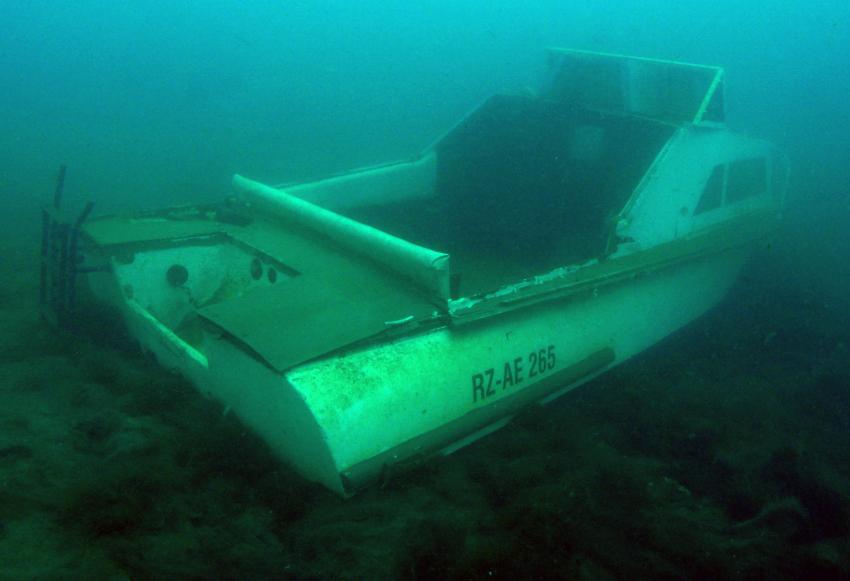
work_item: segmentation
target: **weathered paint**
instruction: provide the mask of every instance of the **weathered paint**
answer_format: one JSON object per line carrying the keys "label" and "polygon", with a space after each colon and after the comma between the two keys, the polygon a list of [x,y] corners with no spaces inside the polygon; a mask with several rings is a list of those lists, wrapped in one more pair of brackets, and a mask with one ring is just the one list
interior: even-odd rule
{"label": "weathered paint", "polygon": [[[703,313],[724,295],[749,252],[739,249],[728,253],[715,255],[600,289],[598,293],[537,305],[458,328],[449,327],[313,362],[288,372],[287,379],[302,396],[323,430],[337,468],[342,471],[407,441],[423,435],[484,406],[494,405],[603,349],[611,349],[615,355],[612,365],[624,361]],[[529,379],[530,355],[552,345],[555,353],[555,367]],[[493,394],[475,398],[473,376],[494,369]],[[519,358],[523,377],[506,388],[503,377],[506,364],[513,368]],[[549,393],[540,394],[542,399],[568,385],[553,385]],[[471,424],[468,433],[483,426]]]}

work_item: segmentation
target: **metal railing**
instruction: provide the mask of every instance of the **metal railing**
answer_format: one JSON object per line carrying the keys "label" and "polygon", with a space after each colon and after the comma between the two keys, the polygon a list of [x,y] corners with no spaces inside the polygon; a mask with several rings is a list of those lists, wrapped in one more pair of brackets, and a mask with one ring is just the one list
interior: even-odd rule
{"label": "metal railing", "polygon": [[73,329],[75,321],[77,294],[77,278],[79,274],[102,271],[109,267],[100,266],[94,267],[83,266],[84,256],[80,247],[80,235],[81,227],[90,215],[95,204],[89,201],[74,221],[66,219],[62,210],[62,202],[67,167],[63,164],[60,168],[54,193],[52,206],[42,208],[42,232],[39,301],[42,316],[57,327]]}

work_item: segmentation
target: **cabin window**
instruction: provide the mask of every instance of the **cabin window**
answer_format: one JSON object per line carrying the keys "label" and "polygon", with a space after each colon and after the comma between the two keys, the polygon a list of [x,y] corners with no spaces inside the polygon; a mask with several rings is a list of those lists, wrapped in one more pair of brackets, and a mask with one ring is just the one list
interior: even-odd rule
{"label": "cabin window", "polygon": [[718,208],[721,204],[722,198],[724,165],[719,165],[714,167],[713,171],[706,184],[699,202],[694,213],[695,215]]}
{"label": "cabin window", "polygon": [[726,203],[734,203],[743,199],[765,193],[767,189],[767,167],[765,157],[734,161],[729,164],[726,197]]}

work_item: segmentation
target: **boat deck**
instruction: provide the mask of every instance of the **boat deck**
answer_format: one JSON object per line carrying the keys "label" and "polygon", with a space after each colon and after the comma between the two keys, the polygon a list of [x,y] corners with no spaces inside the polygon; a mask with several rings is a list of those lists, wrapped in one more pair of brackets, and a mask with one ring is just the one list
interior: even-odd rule
{"label": "boat deck", "polygon": [[[264,255],[280,265],[281,275],[276,283],[257,287],[198,306],[198,315],[220,327],[259,355],[273,368],[283,370],[339,347],[386,330],[389,323],[411,317],[418,320],[430,317],[437,309],[416,286],[364,256],[343,249],[316,234],[269,220],[257,219],[243,226],[198,217],[180,219],[113,216],[92,221],[84,226],[85,235],[98,247],[119,256],[124,253],[189,244],[232,243],[244,248],[250,256]],[[244,266],[246,272],[250,267],[250,258]]]}

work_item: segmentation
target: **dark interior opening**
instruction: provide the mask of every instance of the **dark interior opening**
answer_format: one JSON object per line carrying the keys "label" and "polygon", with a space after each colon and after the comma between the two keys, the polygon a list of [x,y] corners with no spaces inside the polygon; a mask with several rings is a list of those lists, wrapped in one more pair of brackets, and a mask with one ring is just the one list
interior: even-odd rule
{"label": "dark interior opening", "polygon": [[408,240],[452,255],[452,272],[460,275],[460,293],[465,296],[489,291],[560,266],[582,262],[602,255],[612,226],[611,220],[622,208],[646,170],[675,128],[650,119],[596,112],[557,102],[522,96],[499,95],[492,98],[444,138],[436,147],[438,165],[435,197],[346,210],[346,215]]}

